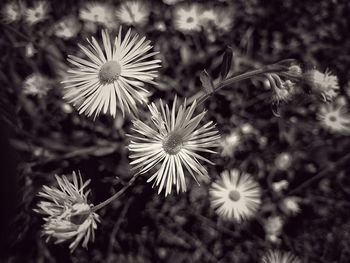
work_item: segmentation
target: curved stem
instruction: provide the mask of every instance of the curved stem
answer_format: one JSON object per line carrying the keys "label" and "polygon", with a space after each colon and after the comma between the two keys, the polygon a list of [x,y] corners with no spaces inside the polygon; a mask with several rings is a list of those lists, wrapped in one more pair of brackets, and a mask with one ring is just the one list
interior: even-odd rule
{"label": "curved stem", "polygon": [[239,75],[233,76],[220,82],[214,89],[213,92],[209,93],[210,94],[205,94],[201,97],[199,99],[197,103],[199,105],[201,104],[213,94],[218,91],[225,87],[246,79],[249,79],[256,76],[268,73],[280,72],[285,70],[285,69],[275,65],[268,65],[264,67],[263,68],[250,71],[244,73]]}
{"label": "curved stem", "polygon": [[139,174],[135,174],[130,180],[123,188],[113,195],[104,201],[97,205],[92,208],[91,211],[94,212],[102,208],[110,203],[123,194],[134,182]]}

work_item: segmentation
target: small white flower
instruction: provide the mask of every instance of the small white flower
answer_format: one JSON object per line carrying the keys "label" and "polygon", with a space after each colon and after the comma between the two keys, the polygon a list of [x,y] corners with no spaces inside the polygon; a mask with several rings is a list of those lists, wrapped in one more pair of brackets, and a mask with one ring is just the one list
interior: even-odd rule
{"label": "small white flower", "polygon": [[284,171],[288,170],[290,167],[292,163],[292,155],[290,153],[286,152],[283,152],[276,156],[276,157],[274,162],[277,169]]}
{"label": "small white flower", "polygon": [[287,189],[289,184],[287,180],[283,180],[276,182],[272,183],[272,187],[275,192],[279,193],[286,189]]}
{"label": "small white flower", "polygon": [[284,252],[276,250],[271,250],[265,255],[264,255],[262,259],[262,263],[301,263],[301,261],[295,256],[289,252]]}
{"label": "small white flower", "polygon": [[60,176],[55,175],[59,188],[53,187],[43,186],[42,191],[38,193],[38,196],[47,200],[43,201],[39,201],[38,208],[33,211],[35,211],[46,216],[44,219],[43,233],[47,238],[47,242],[51,238],[55,239],[55,243],[61,243],[69,240],[71,241],[70,248],[72,252],[82,241],[82,246],[86,248],[89,241],[94,241],[94,232],[97,227],[97,222],[99,222],[99,216],[90,209],[94,206],[87,203],[87,197],[90,191],[86,189],[90,181],[83,182],[80,173],[78,178],[75,172],[73,172],[73,182],[69,181],[66,176],[58,177]]}
{"label": "small white flower", "polygon": [[23,14],[25,8],[24,7],[24,3],[23,5],[22,1],[11,1],[7,3],[6,3],[1,10],[1,13],[2,19],[4,22],[9,24],[10,23],[16,22],[20,20]]}
{"label": "small white flower", "polygon": [[211,205],[216,211],[218,215],[228,220],[236,220],[237,222],[241,222],[250,218],[255,215],[261,203],[261,191],[259,186],[251,176],[244,173],[240,173],[238,170],[222,171],[220,179],[213,183],[209,191],[211,199]]}
{"label": "small white flower", "polygon": [[324,105],[323,104],[319,110],[319,111],[317,116],[321,123],[324,127],[332,132],[339,133],[346,135],[350,134],[350,114],[346,111],[342,105],[328,104]]}
{"label": "small white flower", "polygon": [[110,26],[115,26],[114,15],[114,8],[108,4],[96,2],[88,2],[80,9],[79,16],[81,20],[88,22],[92,22],[106,26],[108,28],[112,27]]}
{"label": "small white flower", "polygon": [[201,31],[201,23],[200,19],[201,11],[198,5],[197,4],[193,4],[187,5],[181,5],[176,7],[174,11],[174,25],[177,30],[185,33],[195,31]]}
{"label": "small white flower", "polygon": [[325,73],[321,73],[321,72],[315,69],[313,69],[305,73],[305,78],[308,82],[310,85],[313,91],[319,94],[327,101],[327,100],[331,100],[335,97],[336,97],[339,91],[339,84],[337,76],[334,75],[327,71]]}
{"label": "small white flower", "polygon": [[46,77],[39,73],[34,73],[26,77],[26,78],[23,83],[23,93],[27,95],[31,95],[41,97],[45,96],[50,88],[49,80]]}
{"label": "small white flower", "polygon": [[281,209],[288,215],[293,215],[298,214],[301,210],[299,204],[300,199],[299,198],[294,196],[290,196],[283,199],[280,204]]}
{"label": "small white flower", "polygon": [[38,23],[48,18],[47,14],[48,16],[49,7],[49,3],[45,1],[38,1],[36,2],[35,2],[33,7],[28,7],[25,12],[25,20],[29,25],[33,25]]}
{"label": "small white flower", "polygon": [[241,140],[240,134],[235,131],[232,131],[230,134],[221,139],[220,144],[222,150],[221,152],[221,156],[225,157],[225,156],[229,157],[233,157],[235,149],[236,149],[239,144],[240,144]]}
{"label": "small white flower", "polygon": [[165,195],[172,193],[172,186],[176,184],[176,189],[177,193],[186,191],[185,168],[195,180],[197,175],[204,177],[208,177],[208,173],[204,166],[200,164],[199,160],[212,164],[213,163],[199,154],[205,152],[216,153],[209,149],[217,146],[217,142],[220,137],[212,122],[199,126],[200,121],[203,119],[206,113],[205,111],[193,117],[196,106],[196,100],[190,107],[186,106],[186,102],[179,107],[176,104],[176,98],[175,96],[171,112],[167,104],[164,106],[162,101],[160,101],[160,110],[153,102],[148,108],[152,115],[151,120],[151,126],[139,120],[133,122],[134,127],[133,129],[138,135],[130,135],[131,139],[129,150],[131,153],[130,158],[134,159],[130,164],[142,174],[146,173],[159,164],[160,166],[152,176],[148,180],[148,182],[154,181],[153,186],[159,186],[158,194],[165,188]]}
{"label": "small white flower", "polygon": [[233,23],[233,12],[229,10],[222,8],[209,8],[201,13],[200,18],[202,26],[206,28],[211,26],[212,25],[218,30],[223,32],[227,32],[231,30]]}
{"label": "small white flower", "polygon": [[121,23],[128,25],[140,26],[144,26],[147,23],[150,12],[150,10],[149,6],[145,4],[145,3],[138,0],[128,0],[130,1],[123,2],[120,6],[116,11],[116,15]]}
{"label": "small white flower", "polygon": [[65,39],[69,39],[75,37],[78,33],[81,27],[81,25],[78,20],[75,16],[69,16],[62,18],[54,27],[54,33],[57,37]]}
{"label": "small white flower", "polygon": [[151,57],[159,52],[148,52],[152,47],[149,41],[145,41],[145,37],[141,38],[136,34],[132,36],[130,28],[123,39],[122,32],[120,27],[118,36],[112,41],[107,31],[102,31],[102,39],[103,44],[102,49],[94,37],[90,42],[90,39],[88,47],[78,45],[89,59],[84,59],[74,56],[69,56],[68,61],[72,63],[75,67],[69,71],[68,79],[62,82],[66,84],[65,89],[65,98],[78,107],[80,113],[85,113],[89,116],[95,113],[95,117],[101,112],[111,114],[114,118],[116,115],[117,106],[121,109],[124,117],[125,111],[132,113],[137,113],[136,101],[141,103],[147,101],[143,92],[148,92],[144,87],[144,83],[156,84],[153,80],[157,75],[156,69],[160,67],[160,60],[152,60]]}

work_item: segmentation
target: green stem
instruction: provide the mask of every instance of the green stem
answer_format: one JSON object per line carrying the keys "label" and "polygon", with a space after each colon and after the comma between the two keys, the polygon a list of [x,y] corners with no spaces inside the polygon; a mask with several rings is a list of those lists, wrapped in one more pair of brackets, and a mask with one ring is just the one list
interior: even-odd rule
{"label": "green stem", "polygon": [[102,208],[110,203],[116,199],[124,193],[134,182],[139,174],[135,174],[130,180],[123,188],[113,195],[101,203],[95,206],[90,210],[93,212],[94,212]]}

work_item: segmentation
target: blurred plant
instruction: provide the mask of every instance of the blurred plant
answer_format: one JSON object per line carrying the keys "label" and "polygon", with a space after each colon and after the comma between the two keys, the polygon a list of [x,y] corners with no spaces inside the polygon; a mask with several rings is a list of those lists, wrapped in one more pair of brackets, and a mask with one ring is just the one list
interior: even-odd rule
{"label": "blurred plant", "polygon": [[114,18],[112,17],[114,16],[113,9],[110,5],[104,3],[96,2],[88,2],[82,7],[81,8],[79,14],[80,19],[87,22],[91,22],[102,25],[108,28],[109,28],[111,24],[113,25]]}
{"label": "blurred plant", "polygon": [[145,2],[137,0],[127,0],[129,1],[122,2],[118,9],[115,11],[117,17],[121,23],[131,26],[131,25],[136,26],[143,26],[147,23],[150,12],[150,8],[149,7]]}
{"label": "blurred plant", "polygon": [[235,150],[240,143],[241,141],[240,135],[237,131],[233,130],[230,134],[225,136],[226,137],[221,138],[220,145],[222,150],[221,152],[221,156],[226,157],[233,157]]}
{"label": "blurred plant", "polygon": [[81,25],[76,17],[72,15],[64,17],[61,20],[54,25],[54,32],[55,36],[56,36],[63,39],[69,39],[75,37],[79,32],[81,28]]}
{"label": "blurred plant", "polygon": [[38,1],[33,3],[35,4],[31,7],[27,7],[24,14],[24,20],[31,26],[32,26],[48,18],[49,7],[49,3],[45,1]]}
{"label": "blurred plant", "polygon": [[1,12],[2,20],[6,23],[13,23],[19,21],[23,16],[25,9],[24,3],[21,1],[11,1],[7,3],[6,3],[1,10]]}
{"label": "blurred plant", "polygon": [[277,156],[276,157],[274,162],[277,169],[280,170],[286,171],[287,170],[291,167],[292,162],[292,158],[291,154],[287,152],[282,152],[284,153],[281,153]]}
{"label": "blurred plant", "polygon": [[227,220],[234,220],[240,223],[252,217],[256,214],[261,202],[261,191],[260,187],[251,176],[234,169],[235,170],[226,171],[222,172],[220,179],[213,183],[209,191],[211,200],[211,206],[216,210],[217,214]]}
{"label": "blurred plant", "polygon": [[280,238],[279,238],[282,232],[283,225],[284,223],[281,217],[279,216],[269,216],[271,217],[267,218],[264,224],[265,233],[266,235],[266,239],[273,243],[279,243],[281,242]]}
{"label": "blurred plant", "polygon": [[23,83],[23,93],[27,95],[37,96],[37,97],[41,98],[45,96],[50,89],[50,82],[48,78],[43,75],[39,73],[34,73],[26,77],[26,78]]}
{"label": "blurred plant", "polygon": [[300,198],[293,196],[289,196],[280,201],[280,207],[286,215],[295,215],[299,213],[300,213],[301,209],[300,210],[299,202],[301,201]]}

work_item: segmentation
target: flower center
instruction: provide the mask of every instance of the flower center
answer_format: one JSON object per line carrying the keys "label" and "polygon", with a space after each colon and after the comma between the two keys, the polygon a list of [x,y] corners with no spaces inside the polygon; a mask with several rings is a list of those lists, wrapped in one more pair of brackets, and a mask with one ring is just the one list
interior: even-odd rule
{"label": "flower center", "polygon": [[240,197],[241,197],[240,193],[236,190],[232,190],[229,192],[229,196],[230,200],[234,201],[235,202],[239,201]]}
{"label": "flower center", "polygon": [[164,139],[163,144],[163,148],[165,152],[172,155],[177,154],[181,149],[183,145],[183,137],[181,134],[174,132],[172,133],[171,133]]}
{"label": "flower center", "polygon": [[118,79],[121,73],[121,68],[120,64],[116,61],[108,61],[102,66],[99,72],[99,77],[100,81],[106,83],[110,83]]}
{"label": "flower center", "polygon": [[336,122],[337,121],[337,117],[333,116],[335,115],[330,115],[332,116],[329,116],[329,120],[332,122]]}

